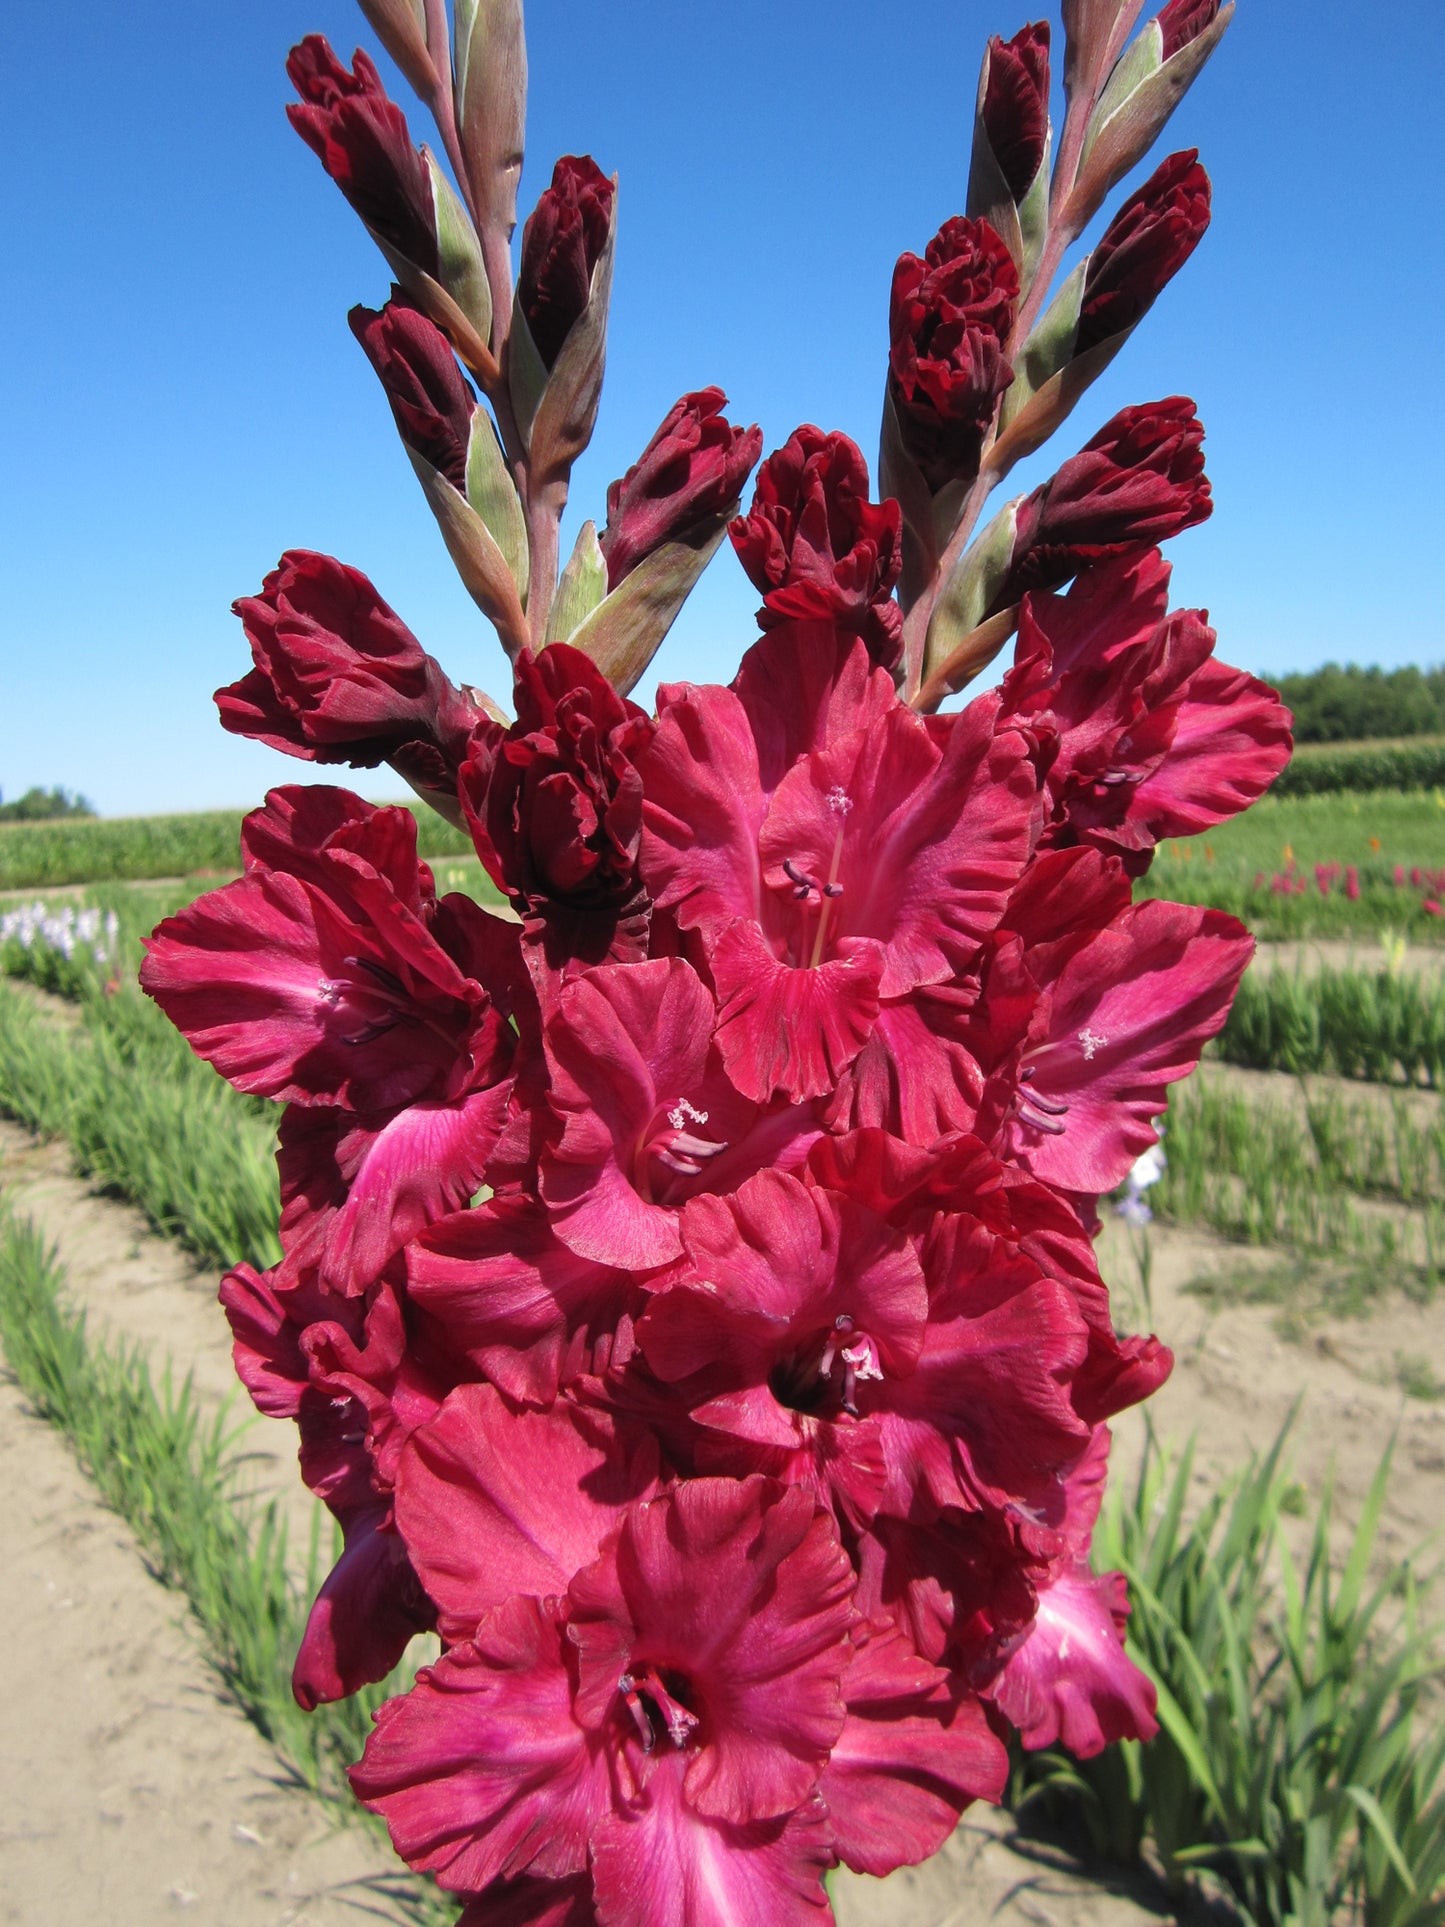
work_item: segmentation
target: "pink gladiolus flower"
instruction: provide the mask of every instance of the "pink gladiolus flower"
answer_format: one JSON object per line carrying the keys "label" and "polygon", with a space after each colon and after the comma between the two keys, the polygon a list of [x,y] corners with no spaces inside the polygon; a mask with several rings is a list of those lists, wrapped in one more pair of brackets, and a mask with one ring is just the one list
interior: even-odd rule
{"label": "pink gladiolus flower", "polygon": [[489,720],[478,723],[461,773],[460,793],[475,845],[493,881],[507,893],[550,966],[642,958],[648,903],[636,871],[642,824],[642,786],[632,758],[650,730],[643,713],[617,693],[588,657],[564,644],[554,644],[535,657],[525,650],[515,668],[516,721],[508,730]]}
{"label": "pink gladiolus flower", "polygon": [[437,271],[438,251],[431,185],[425,162],[412,143],[404,114],[386,95],[376,67],[367,54],[358,50],[348,72],[323,36],[311,34],[291,50],[286,69],[302,100],[287,108],[288,118],[374,235],[430,274]]}
{"label": "pink gladiolus flower", "polygon": [[1007,42],[995,34],[989,42],[987,77],[981,107],[982,121],[1005,184],[1015,202],[1023,201],[1039,170],[1047,147],[1048,119],[1050,26],[1046,21],[1025,26]]}
{"label": "pink gladiolus flower", "polygon": [[763,1102],[776,1091],[796,1099],[821,1096],[832,1089],[871,1035],[883,1009],[966,973],[1026,858],[1032,780],[1021,735],[995,727],[994,698],[929,727],[899,703],[887,674],[872,669],[862,644],[842,645],[831,629],[776,630],[750,651],[732,691],[680,686],[661,692],[659,729],[640,759],[646,790],[643,873],[657,901],[700,934],[720,1000],[718,1044],[737,1089]]}
{"label": "pink gladiolus flower", "polygon": [[[552,1428],[551,1458],[566,1427],[578,1426],[576,1451],[600,1474],[543,1483],[531,1474],[536,1452],[519,1436],[514,1464],[498,1458],[496,1431],[464,1390],[439,1415],[435,1450],[421,1434],[401,1468],[398,1505],[425,1584],[445,1601],[443,1623],[464,1634],[405,1698],[388,1703],[352,1781],[366,1804],[384,1816],[404,1857],[461,1892],[525,1873],[565,1880],[591,1865],[598,1899],[611,1919],[737,1921],[783,1875],[806,1896],[831,1858],[816,1783],[848,1716],[840,1685],[851,1655],[854,1576],[830,1522],[804,1493],[766,1480],[693,1480],[656,1499],[628,1468],[626,1440],[563,1416],[514,1419],[515,1428]],[[503,1554],[499,1531],[527,1554]],[[707,1896],[705,1912],[682,1903],[687,1895]]]}
{"label": "pink gladiolus flower", "polygon": [[538,1185],[558,1238],[578,1255],[622,1269],[645,1270],[680,1256],[679,1212],[686,1199],[702,1191],[729,1190],[761,1167],[799,1165],[820,1130],[810,1106],[760,1107],[737,1091],[727,1075],[714,1038],[716,1013],[712,998],[692,968],[679,959],[660,959],[636,966],[605,966],[565,985],[545,1028],[553,1107],[562,1129],[543,1152]]}
{"label": "pink gladiolus flower", "polygon": [[[1116,1188],[1138,1157],[1157,1140],[1153,1121],[1165,1108],[1168,1085],[1193,1071],[1204,1045],[1221,1027],[1255,945],[1243,926],[1224,913],[1154,901],[1131,906],[1123,866],[1090,850],[1052,852],[1037,861],[1006,915],[1005,934],[995,940],[981,998],[961,1029],[961,1040],[988,1074],[974,1128],[1045,1182],[1067,1191],[1096,1195]],[[1072,936],[1060,938],[1060,913],[1067,900],[1076,922]]]}
{"label": "pink gladiolus flower", "polygon": [[294,1102],[373,1111],[431,1098],[448,1101],[498,1081],[509,1063],[511,1040],[486,988],[467,968],[487,969],[474,940],[490,936],[491,921],[467,899],[436,901],[430,872],[415,859],[415,820],[403,809],[375,809],[343,790],[279,789],[242,826],[243,877],[165,921],[149,941],[141,981],[198,1051],[242,1090]]}
{"label": "pink gladiolus flower", "polygon": [[370,768],[387,759],[418,786],[450,795],[470,731],[482,719],[473,702],[454,687],[362,573],[327,556],[290,550],[256,596],[239,599],[234,610],[242,619],[255,668],[239,681],[214,693],[223,728],[306,760]]}
{"label": "pink gladiolus flower", "polygon": [[607,241],[616,188],[589,156],[564,156],[556,162],[551,182],[524,227],[517,300],[545,366],[553,367],[568,335],[589,302],[593,273]]}
{"label": "pink gladiolus flower", "polygon": [[928,244],[924,258],[905,252],[895,266],[890,307],[890,393],[904,444],[934,493],[955,481],[968,482],[977,471],[984,430],[1002,393],[1013,383],[1013,370],[1003,351],[1012,327],[1019,291],[1018,272],[1005,244],[987,221],[953,217]]}
{"label": "pink gladiolus flower", "polygon": [[755,425],[745,430],[733,427],[722,413],[728,398],[716,387],[683,395],[666,416],[637,462],[607,491],[607,523],[600,541],[611,587],[617,587],[645,557],[668,541],[682,540],[713,517],[733,511],[746,479],[762,451],[762,431]]}
{"label": "pink gladiolus flower", "polygon": [[1129,1610],[1121,1574],[1093,1575],[1086,1558],[1102,1495],[1109,1445],[1108,1429],[1100,1427],[1085,1459],[1070,1480],[1062,1549],[1040,1591],[1036,1619],[988,1691],[991,1699],[1019,1730],[1024,1746],[1032,1750],[1060,1743],[1080,1759],[1094,1756],[1108,1743],[1123,1738],[1150,1739],[1157,1730],[1155,1687],[1123,1653],[1124,1628]]}
{"label": "pink gladiolus flower", "polygon": [[1262,794],[1289,759],[1290,715],[1266,686],[1213,660],[1214,634],[1199,612],[1167,613],[1169,569],[1156,549],[1138,558],[1121,558],[1084,575],[1066,596],[1032,595],[1024,603],[1015,665],[1002,684],[1005,720],[1037,729],[1048,746],[1045,843],[1090,842],[1121,855],[1134,875],[1147,866],[1149,852],[1163,837],[1191,835],[1225,820]]}
{"label": "pink gladiolus flower", "polygon": [[[1224,1022],[1253,941],[1221,912],[1133,894],[1162,840],[1174,849],[1258,799],[1288,761],[1292,719],[1268,687],[1218,662],[1204,612],[1172,611],[1160,543],[1209,514],[1201,422],[1183,397],[1124,410],[1002,519],[982,503],[1140,319],[1205,231],[1210,186],[1192,151],[1170,157],[1106,225],[1067,303],[1044,283],[1132,134],[1118,115],[1047,206],[1049,29],[992,40],[979,93],[970,201],[1000,223],[958,215],[893,274],[881,463],[898,501],[871,502],[866,460],[848,436],[806,424],[764,461],[747,514],[736,513],[763,436],[728,421],[720,388],[685,394],[558,569],[566,479],[597,408],[616,194],[593,161],[564,156],[524,231],[515,298],[506,261],[524,133],[518,7],[459,45],[454,77],[400,0],[365,0],[377,32],[437,113],[454,189],[413,142],[366,55],[346,69],[316,35],[292,51],[293,121],[378,239],[405,291],[351,317],[474,599],[503,608],[516,718],[446,674],[358,571],[295,549],[239,610],[254,666],[216,696],[224,727],[312,763],[388,764],[470,839],[504,909],[436,891],[411,813],[326,787],[277,788],[242,826],[242,874],[158,926],[141,981],[198,1053],[242,1092],[279,1102],[280,1260],[222,1281],[237,1371],[260,1412],[296,1425],[302,1479],[340,1526],[340,1554],[313,1599],[292,1680],[306,1709],[383,1680],[422,1631],[442,1653],[380,1711],[352,1783],[408,1863],[459,1897],[462,1927],[829,1927],[825,1875],[841,1864],[878,1878],[937,1851],[970,1801],[1003,1795],[1010,1734],[1084,1755],[1154,1730],[1154,1691],[1125,1653],[1125,1582],[1088,1565],[1113,1416],[1160,1387],[1173,1356],[1155,1335],[1120,1336],[1095,1251],[1102,1198],[1153,1152],[1168,1096]],[[651,716],[618,690],[657,643],[727,523],[763,629],[728,687],[663,684]],[[1220,35],[1218,0],[1168,0],[1158,26],[1177,79]],[[945,716],[928,704],[983,656],[1017,617],[1018,644],[1001,683]],[[1101,83],[1106,4],[1068,18],[1066,92]],[[1302,896],[1308,881],[1290,849],[1254,890]],[[1313,887],[1360,897],[1356,866],[1316,864]],[[1442,916],[1445,871],[1415,870],[1425,915]]]}

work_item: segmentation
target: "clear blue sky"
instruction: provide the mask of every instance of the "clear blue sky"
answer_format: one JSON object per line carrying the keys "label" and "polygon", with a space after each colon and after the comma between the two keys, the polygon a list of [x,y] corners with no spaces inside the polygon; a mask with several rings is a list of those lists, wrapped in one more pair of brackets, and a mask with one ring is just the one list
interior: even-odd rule
{"label": "clear blue sky", "polygon": [[[0,310],[4,434],[0,476],[0,787],[11,797],[33,782],[82,788],[107,814],[249,802],[303,767],[219,731],[209,693],[248,665],[231,598],[252,591],[286,546],[327,549],[366,571],[453,675],[507,693],[502,655],[456,582],[345,313],[384,296],[388,273],[358,223],[284,119],[286,48],[314,28],[348,54],[371,36],[351,0],[261,0],[180,8],[173,0],[84,0],[80,6],[12,8],[0,91],[8,299]],[[1075,420],[1071,449],[1123,403],[1190,392],[1206,420],[1216,516],[1174,544],[1176,599],[1210,606],[1226,659],[1270,672],[1344,658],[1393,664],[1445,658],[1440,598],[1443,244],[1435,190],[1445,45],[1435,4],[1414,0],[1378,12],[1348,0],[1240,0],[1235,26],[1169,129],[1170,146],[1199,145],[1215,182],[1215,227]],[[679,391],[717,381],[774,446],[802,419],[848,430],[874,461],[891,264],[963,205],[977,62],[988,31],[1012,32],[1026,17],[990,0],[732,0],[726,8],[668,0],[530,0],[531,104],[524,210],[563,151],[588,151],[621,176],[620,248],[607,387],[597,441],[574,478],[577,512],[599,514],[606,482],[628,464]],[[725,551],[659,659],[665,676],[726,677],[752,633],[753,591]]]}

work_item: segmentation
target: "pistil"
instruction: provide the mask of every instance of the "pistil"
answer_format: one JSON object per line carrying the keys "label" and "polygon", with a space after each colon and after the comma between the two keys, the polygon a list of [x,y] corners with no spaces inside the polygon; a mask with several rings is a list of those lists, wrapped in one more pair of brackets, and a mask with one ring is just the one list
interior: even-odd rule
{"label": "pistil", "polygon": [[829,792],[826,800],[829,808],[840,820],[832,852],[828,878],[820,891],[820,912],[809,967],[817,968],[822,962],[833,900],[843,895],[838,879],[847,817],[852,808],[852,801],[841,788],[836,786]]}

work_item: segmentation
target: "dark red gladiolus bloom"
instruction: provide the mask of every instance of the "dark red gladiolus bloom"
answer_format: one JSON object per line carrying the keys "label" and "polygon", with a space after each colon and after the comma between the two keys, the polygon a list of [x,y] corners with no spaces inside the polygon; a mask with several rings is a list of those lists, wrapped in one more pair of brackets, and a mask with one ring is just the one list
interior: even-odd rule
{"label": "dark red gladiolus bloom", "polygon": [[994,607],[1008,607],[1027,590],[1056,587],[1088,566],[1138,547],[1154,546],[1207,519],[1212,511],[1211,487],[1204,472],[1203,427],[1189,398],[1174,397],[1122,410],[1021,507],[1013,563]]}
{"label": "dark red gladiolus bloom", "polygon": [[1157,16],[1162,38],[1161,58],[1166,61],[1189,44],[1208,28],[1219,14],[1222,0],[1169,0]]}
{"label": "dark red gladiolus bloom", "polygon": [[861,643],[817,624],[774,630],[750,651],[731,691],[680,685],[662,690],[658,728],[640,759],[647,796],[642,865],[653,896],[701,941],[720,1003],[718,1045],[737,1088],[761,1102],[780,1090],[795,1100],[827,1095],[891,1011],[908,1023],[929,991],[967,976],[1027,858],[1036,779],[1023,737],[996,725],[992,695],[931,731],[900,701],[889,676],[871,664]]}
{"label": "dark red gladiolus bloom", "polygon": [[312,34],[291,50],[286,69],[303,102],[286,109],[291,123],[316,154],[358,214],[381,240],[431,275],[437,272],[438,257],[431,183],[424,160],[411,141],[404,114],[387,96],[373,61],[358,49],[350,73],[339,61],[323,36]]}
{"label": "dark red gladiolus bloom", "polygon": [[1107,1428],[1100,1426],[1087,1454],[1067,1482],[1063,1544],[1040,1585],[1036,1618],[1024,1639],[1014,1647],[987,1695],[1019,1730],[1024,1747],[1033,1750],[1062,1743],[1076,1758],[1091,1758],[1119,1738],[1150,1739],[1158,1729],[1155,1686],[1124,1653],[1124,1627],[1130,1610],[1121,1573],[1094,1574],[1087,1555],[1102,1498],[1110,1441]]}
{"label": "dark red gladiolus bloom", "polygon": [[894,271],[891,304],[891,389],[904,444],[935,493],[951,481],[970,481],[977,471],[982,438],[1000,396],[1014,378],[1003,350],[1013,323],[1019,288],[1017,269],[1005,245],[989,223],[954,216],[929,244],[924,258],[904,253]]}
{"label": "dark red gladiolus bloom", "polygon": [[449,681],[363,574],[325,555],[290,550],[257,595],[235,603],[256,665],[248,675],[214,695],[223,727],[309,761],[369,767],[390,759],[411,779],[449,793],[479,711]]}
{"label": "dark red gladiolus bloom", "polygon": [[549,369],[554,365],[566,337],[588,303],[593,272],[604,249],[612,217],[615,187],[589,156],[563,156],[555,165],[552,181],[525,225],[518,283],[518,300],[541,358]]}
{"label": "dark red gladiolus bloom", "polygon": [[892,594],[901,570],[901,513],[896,501],[870,502],[866,460],[848,436],[803,425],[761,465],[750,511],[732,523],[728,532],[743,567],[765,599],[757,620],[765,631],[791,619],[823,619],[863,637],[873,662],[892,670],[902,650],[902,613]]}
{"label": "dark red gladiolus bloom", "polygon": [[1197,160],[1197,150],[1188,149],[1169,156],[1146,182],[1120,207],[1088,261],[1074,353],[1079,354],[1135,325],[1198,245],[1210,221],[1211,193],[1209,177]]}
{"label": "dark red gladiolus bloom", "polygon": [[765,1918],[792,1926],[827,1917],[819,1877],[832,1858],[815,1783],[848,1718],[840,1684],[851,1659],[854,1577],[832,1523],[803,1492],[763,1480],[692,1480],[651,1498],[636,1440],[558,1406],[553,1413],[511,1417],[488,1387],[461,1387],[402,1461],[398,1503],[454,1643],[406,1696],[385,1706],[352,1783],[366,1804],[385,1816],[397,1850],[452,1891],[476,1891],[499,1879],[571,1880],[590,1866],[609,1921],[688,1921],[704,1927]]}
{"label": "dark red gladiolus bloom", "polygon": [[[970,1801],[1003,1796],[1014,1741],[1089,1754],[1155,1727],[1154,1691],[1124,1651],[1125,1582],[1089,1566],[1112,1416],[1158,1390],[1174,1360],[1157,1336],[1121,1336],[1094,1248],[1104,1199],[1157,1140],[1168,1097],[1224,1023],[1253,939],[1224,912],[1133,895],[1161,837],[1194,835],[1255,801],[1288,760],[1290,719],[1270,689],[1219,662],[1203,611],[1171,611],[1160,543],[1210,513],[1199,420],[1182,396],[1124,410],[1005,516],[946,589],[929,566],[1002,412],[1021,272],[989,222],[956,217],[893,274],[884,453],[900,501],[870,502],[867,463],[849,438],[805,424],[768,458],[730,538],[762,601],[755,638],[729,687],[665,684],[649,717],[607,678],[666,618],[737,507],[763,438],[726,420],[719,388],[684,395],[607,499],[604,606],[573,645],[543,642],[558,484],[593,401],[616,196],[591,159],[564,156],[525,229],[509,372],[520,411],[539,352],[567,422],[539,420],[517,478],[533,549],[535,651],[507,626],[517,720],[448,678],[358,572],[299,550],[239,604],[255,668],[216,697],[226,727],[313,762],[389,763],[470,836],[505,910],[435,888],[413,814],[319,784],[275,789],[241,827],[242,874],[159,924],[140,981],[194,1051],[244,1095],[278,1102],[279,1257],[264,1276],[238,1265],[221,1286],[238,1372],[261,1413],[295,1423],[302,1480],[340,1526],[340,1554],[312,1602],[292,1681],[307,1710],[383,1679],[424,1629],[443,1653],[380,1711],[351,1783],[406,1861],[455,1895],[466,1927],[829,1927],[831,1870],[882,1878],[937,1851]],[[470,452],[492,428],[446,339],[435,174],[363,54],[348,71],[316,36],[293,50],[297,127],[374,231],[406,292],[351,318],[478,601],[506,600],[487,545],[462,553]],[[1082,377],[1116,350],[1208,223],[1209,181],[1186,152],[1130,199],[1075,282]],[[1040,22],[988,45],[971,191],[1010,235],[1046,185],[1050,31]],[[961,621],[1001,530],[1013,553],[993,571],[1019,636],[1008,674],[953,714],[928,713],[932,598]],[[482,213],[501,219],[523,67],[515,5],[501,45],[473,49],[461,139]],[[1135,11],[1118,0],[1065,0],[1073,103]],[[1223,29],[1218,0],[1158,0],[1163,49],[1176,80]],[[385,42],[432,95],[418,0],[362,0]],[[554,623],[586,600],[585,541]]]}
{"label": "dark red gladiolus bloom", "polygon": [[1032,594],[1023,601],[1016,659],[1002,686],[1004,716],[1036,731],[1045,785],[1040,797],[1044,847],[1068,847],[1083,841],[1119,855],[1131,876],[1146,870],[1158,840],[1204,830],[1246,808],[1268,788],[1291,754],[1290,717],[1271,688],[1212,659],[1215,635],[1199,611],[1168,612],[1169,567],[1156,549],[1115,559],[1081,575],[1067,595]]}
{"label": "dark red gladiolus bloom", "polygon": [[669,412],[637,462],[607,492],[607,524],[600,543],[608,568],[609,588],[613,588],[650,553],[668,541],[681,538],[700,523],[732,509],[762,449],[762,431],[756,426],[738,430],[721,414],[728,400],[720,388],[712,387],[684,395]]}
{"label": "dark red gladiolus bloom", "polygon": [[1026,25],[1007,43],[997,35],[990,40],[988,77],[981,109],[985,132],[1013,201],[1022,202],[1036,177],[1044,155],[1048,128],[1050,27],[1047,21]]}
{"label": "dark red gladiolus bloom", "polygon": [[642,784],[630,758],[650,729],[643,712],[620,696],[588,657],[564,644],[554,644],[534,656],[525,650],[516,665],[517,720],[508,731],[488,722],[477,729],[461,778],[461,794],[478,852],[496,884],[511,896],[524,917],[543,931],[547,956],[556,963],[600,963],[618,941],[631,958],[644,954],[647,900],[636,873],[641,834]]}
{"label": "dark red gladiolus bloom", "polygon": [[160,924],[149,941],[141,981],[197,1052],[240,1089],[287,1102],[373,1112],[432,1099],[447,1103],[499,1081],[509,1068],[513,1037],[477,976],[473,924],[486,915],[464,898],[437,901],[431,874],[416,858],[416,819],[403,808],[377,808],[339,788],[294,786],[275,790],[242,824],[243,877],[204,896]]}
{"label": "dark red gladiolus bloom", "polygon": [[459,367],[445,335],[428,318],[396,291],[379,312],[358,304],[347,316],[351,329],[381,379],[403,442],[460,490],[465,490],[467,457],[476,397]]}
{"label": "dark red gladiolus bloom", "polygon": [[[344,1550],[312,1606],[293,1674],[293,1692],[306,1710],[350,1694],[390,1673],[413,1635],[436,1626],[436,1610],[421,1588],[391,1516],[389,1480],[381,1480],[367,1440],[372,1422],[357,1387],[373,1392],[355,1372],[344,1385],[330,1376],[342,1350],[349,1366],[360,1366],[389,1391],[373,1401],[385,1429],[402,1359],[400,1313],[393,1296],[380,1292],[369,1305],[336,1299],[313,1283],[285,1287],[276,1272],[260,1275],[243,1263],[224,1277],[218,1294],[232,1330],[235,1368],[261,1414],[295,1420],[300,1436],[300,1467],[305,1485],[329,1507],[344,1535]],[[440,1397],[424,1397],[411,1403],[410,1423],[419,1423],[436,1411]]]}

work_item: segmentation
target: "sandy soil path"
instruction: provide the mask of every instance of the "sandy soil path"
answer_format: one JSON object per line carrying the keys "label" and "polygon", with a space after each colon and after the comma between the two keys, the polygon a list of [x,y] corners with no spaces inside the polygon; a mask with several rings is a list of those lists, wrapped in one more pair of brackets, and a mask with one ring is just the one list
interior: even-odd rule
{"label": "sandy soil path", "polygon": [[127,1527],[100,1506],[57,1433],[27,1412],[15,1388],[0,1385],[0,1619],[11,1642],[0,1759],[0,1921],[23,1927],[139,1927],[175,1917],[214,1927],[360,1927],[359,1896],[335,1890],[390,1868],[383,1846],[355,1828],[335,1832],[321,1806],[281,1781],[274,1753],[240,1713],[219,1698],[185,1629],[180,1602],[149,1576]]}

